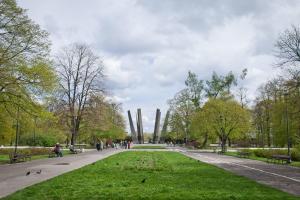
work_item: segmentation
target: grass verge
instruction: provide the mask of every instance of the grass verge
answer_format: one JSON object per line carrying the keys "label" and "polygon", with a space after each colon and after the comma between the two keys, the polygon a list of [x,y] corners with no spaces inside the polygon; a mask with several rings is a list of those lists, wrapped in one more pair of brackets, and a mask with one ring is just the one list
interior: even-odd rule
{"label": "grass verge", "polygon": [[288,200],[295,200],[299,198],[275,189],[259,184],[244,177],[238,176],[216,167],[203,163],[197,161],[175,152],[135,152],[126,152],[115,155],[90,165],[54,178],[45,182],[32,186],[8,196],[3,200],[28,199],[32,200],[39,199],[53,200],[60,199],[68,200],[87,199],[91,200],[98,199],[169,199],[191,199],[220,200],[247,199],[279,200],[283,199]]}
{"label": "grass verge", "polygon": [[166,149],[166,147],[164,146],[152,146],[148,145],[150,146],[133,146],[132,149]]}
{"label": "grass verge", "polygon": [[[263,161],[263,162],[267,162],[268,159],[267,158],[255,156],[252,152],[251,155],[250,154],[249,159]],[[298,161],[292,161],[292,163],[288,165],[290,165],[296,167],[300,167],[300,162]],[[237,152],[226,152],[225,155],[233,156],[238,157]],[[274,163],[277,164],[282,164],[280,163]]]}

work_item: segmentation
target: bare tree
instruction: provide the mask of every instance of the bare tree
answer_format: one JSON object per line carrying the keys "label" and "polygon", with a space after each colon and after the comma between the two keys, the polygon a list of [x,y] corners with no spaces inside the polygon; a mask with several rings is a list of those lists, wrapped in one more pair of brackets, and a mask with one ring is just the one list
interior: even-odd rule
{"label": "bare tree", "polygon": [[72,146],[76,141],[76,138],[79,132],[80,124],[82,120],[85,109],[89,99],[92,95],[103,91],[101,87],[101,82],[103,79],[103,66],[102,62],[92,51],[87,45],[81,44],[74,44],[69,47],[65,48],[62,52],[56,59],[56,63],[58,67],[58,73],[60,77],[61,101],[64,104],[68,111],[67,115],[68,117],[68,125],[71,135],[71,142]]}
{"label": "bare tree", "polygon": [[283,32],[280,36],[275,45],[275,46],[277,48],[277,52],[276,56],[280,59],[277,65],[281,67],[291,67],[299,65],[300,59],[300,31],[299,27],[292,25],[291,29],[288,29]]}

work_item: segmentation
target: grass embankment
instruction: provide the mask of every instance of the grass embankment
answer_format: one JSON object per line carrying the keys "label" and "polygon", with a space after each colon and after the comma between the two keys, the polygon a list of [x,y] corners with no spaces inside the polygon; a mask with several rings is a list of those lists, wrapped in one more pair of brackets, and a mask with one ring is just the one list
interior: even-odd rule
{"label": "grass embankment", "polygon": [[163,146],[152,146],[148,145],[150,146],[133,146],[132,149],[164,149],[167,147]]}
{"label": "grass embankment", "polygon": [[213,166],[202,163],[175,152],[138,152],[131,151],[118,154],[97,162],[93,164],[63,175],[54,178],[48,181],[32,186],[8,196],[5,200],[24,199],[28,199],[32,200],[39,199],[70,199],[74,200],[81,199],[157,199],[196,199],[215,200],[244,199],[283,200],[295,200],[299,198],[275,189],[259,184],[244,177],[238,176]]}
{"label": "grass embankment", "polygon": [[[267,162],[268,160],[269,159],[264,157],[260,157],[256,156],[252,151],[249,157],[249,159],[263,161],[263,162]],[[300,167],[300,162],[298,161],[292,161],[291,165],[290,163],[289,165],[297,167]],[[225,155],[233,156],[238,157],[238,156],[237,152],[226,152]],[[279,163],[278,164],[282,164],[280,163]],[[276,164],[278,163],[274,163]]]}
{"label": "grass embankment", "polygon": [[[0,154],[0,165],[2,164],[6,164],[10,163],[9,155],[7,154]],[[49,153],[45,153],[47,154],[32,155],[31,157],[31,161],[32,160],[42,159],[49,158]],[[70,151],[68,150],[63,150],[63,156],[71,154],[70,153]]]}

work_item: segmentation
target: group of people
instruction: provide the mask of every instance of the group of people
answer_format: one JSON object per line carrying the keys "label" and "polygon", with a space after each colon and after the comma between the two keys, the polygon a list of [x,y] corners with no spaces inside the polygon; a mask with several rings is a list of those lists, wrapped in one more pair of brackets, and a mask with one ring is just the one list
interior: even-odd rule
{"label": "group of people", "polygon": [[[119,142],[113,143],[110,144],[111,147],[114,148],[118,149],[120,147],[126,149],[130,149],[131,147],[131,141],[124,140]],[[57,142],[52,150],[56,155],[58,157],[63,157],[62,148],[60,144],[58,143]],[[102,151],[104,148],[104,144],[102,140],[101,140],[96,143],[96,147],[97,151]],[[70,152],[75,151],[74,146],[72,145],[70,145]],[[109,146],[108,142],[106,142],[106,148],[110,147]]]}
{"label": "group of people", "polygon": [[131,147],[131,142],[129,141],[123,140],[125,141],[114,142],[110,142],[112,143],[106,142],[105,146],[102,140],[101,140],[96,143],[96,149],[99,151],[101,151],[105,148],[109,148],[109,147],[117,149],[122,148],[126,149],[130,149]]}
{"label": "group of people", "polygon": [[102,140],[99,140],[101,141],[96,143],[96,147],[97,151],[102,151],[104,147],[104,144]]}
{"label": "group of people", "polygon": [[131,147],[131,142],[129,141],[123,140],[125,141],[121,141],[122,147],[125,149],[130,149]]}

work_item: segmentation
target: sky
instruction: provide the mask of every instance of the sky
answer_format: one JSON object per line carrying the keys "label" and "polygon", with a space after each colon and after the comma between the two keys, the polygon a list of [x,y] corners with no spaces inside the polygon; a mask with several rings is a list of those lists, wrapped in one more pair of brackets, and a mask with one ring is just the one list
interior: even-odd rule
{"label": "sky", "polygon": [[131,110],[134,120],[137,107],[142,109],[144,132],[153,132],[156,107],[160,108],[164,117],[168,107],[167,100],[172,98],[178,91],[184,88],[184,84],[188,71],[196,73],[200,79],[206,80],[210,78],[213,71],[224,75],[230,71],[238,75],[245,68],[249,69],[246,79],[240,84],[248,90],[247,96],[250,100],[254,100],[258,86],[275,77],[280,71],[275,65],[276,61],[274,44],[281,33],[293,25],[300,26],[300,0],[242,0],[147,0],[17,0],[19,6],[28,10],[29,17],[50,33],[50,39],[52,43],[52,54],[55,55],[61,48],[73,43],[85,43],[91,46],[96,54],[104,61],[106,80],[105,85],[112,99],[123,105],[124,114],[128,126],[127,110]]}

